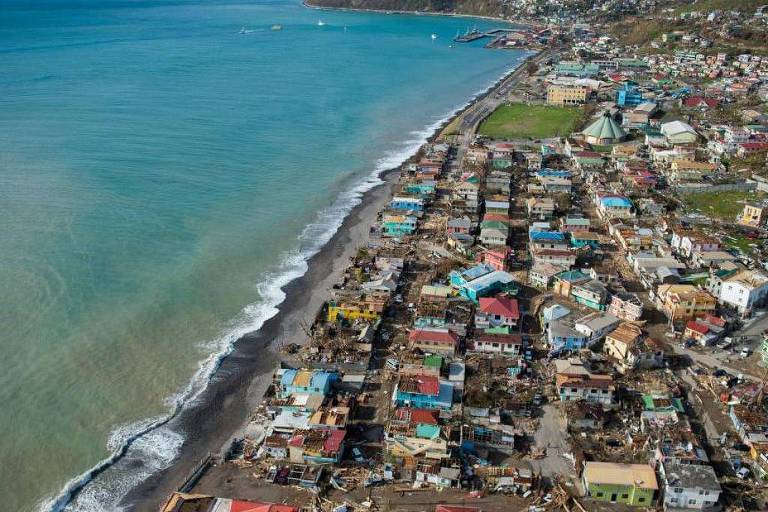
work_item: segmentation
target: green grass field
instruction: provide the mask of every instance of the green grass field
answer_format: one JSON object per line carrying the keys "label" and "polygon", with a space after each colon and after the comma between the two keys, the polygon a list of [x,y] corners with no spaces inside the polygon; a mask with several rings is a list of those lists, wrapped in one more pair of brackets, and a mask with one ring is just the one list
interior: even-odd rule
{"label": "green grass field", "polygon": [[582,109],[540,105],[511,104],[502,106],[492,113],[490,117],[479,126],[479,134],[497,139],[533,138],[542,138],[567,135],[572,132],[576,123],[582,116]]}
{"label": "green grass field", "polygon": [[727,191],[725,192],[706,192],[685,194],[682,198],[688,208],[697,209],[703,214],[730,222],[735,222],[736,216],[743,210],[744,202],[762,199],[764,194],[746,191]]}

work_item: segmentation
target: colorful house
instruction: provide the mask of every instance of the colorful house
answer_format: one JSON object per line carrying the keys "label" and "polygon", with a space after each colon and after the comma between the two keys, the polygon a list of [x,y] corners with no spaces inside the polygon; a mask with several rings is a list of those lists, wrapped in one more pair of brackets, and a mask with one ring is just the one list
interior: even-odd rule
{"label": "colorful house", "polygon": [[642,94],[637,88],[636,84],[629,82],[625,82],[622,87],[617,91],[616,98],[616,102],[619,106],[626,107],[634,107],[639,105],[645,101]]}
{"label": "colorful house", "polygon": [[459,290],[460,295],[478,304],[480,298],[494,295],[503,292],[517,293],[517,289],[512,276],[506,272],[496,270],[491,266],[487,264],[482,264],[471,268],[458,271],[452,271],[449,276],[451,285]]}
{"label": "colorful house", "polygon": [[199,494],[190,494],[178,492],[174,492],[162,508],[160,512],[193,512],[197,511],[216,512],[298,512],[299,508],[291,505],[239,500],[227,498],[219,498],[207,495]]}
{"label": "colorful house", "polygon": [[604,284],[597,280],[592,279],[585,282],[574,283],[571,287],[571,298],[578,303],[599,311],[604,311],[607,307],[609,293]]}
{"label": "colorful house", "polygon": [[550,354],[558,354],[564,351],[570,351],[579,350],[587,346],[590,337],[578,331],[562,319],[550,321],[546,329],[547,339],[550,349]]}
{"label": "colorful house", "polygon": [[613,503],[619,503],[627,505],[649,507],[655,501],[658,490],[658,485],[654,469],[646,464],[628,464],[588,461],[585,465],[582,476],[587,495],[594,500]]}
{"label": "colorful house", "polygon": [[396,237],[413,234],[415,232],[417,225],[417,221],[416,217],[407,215],[383,215],[382,222],[382,226],[385,233],[390,236]]}
{"label": "colorful house", "polygon": [[414,182],[408,183],[405,188],[406,193],[410,194],[417,195],[423,198],[429,197],[435,193],[437,182],[434,180],[423,180],[419,182]]}
{"label": "colorful house", "polygon": [[441,329],[430,328],[426,329],[415,329],[409,333],[409,344],[412,349],[418,349],[423,352],[447,355],[454,355],[459,343],[459,338],[457,334],[447,329]]}
{"label": "colorful house", "polygon": [[447,381],[444,381],[435,376],[425,375],[400,375],[399,380],[395,387],[393,401],[396,406],[401,407],[412,407],[422,409],[440,409],[447,410],[452,407],[453,399],[453,384]]}
{"label": "colorful house", "polygon": [[617,195],[604,195],[598,197],[597,213],[601,218],[606,219],[621,218],[619,219],[632,218],[635,214],[634,209],[631,201],[625,197]]}
{"label": "colorful house", "polygon": [[279,395],[282,397],[288,397],[294,394],[303,393],[330,395],[332,384],[338,380],[338,374],[335,372],[330,372],[319,370],[307,370],[285,369],[279,379]]}
{"label": "colorful house", "polygon": [[568,246],[564,233],[556,231],[530,231],[529,236],[530,244],[533,249],[544,249],[567,250]]}
{"label": "colorful house", "polygon": [[423,211],[424,209],[424,201],[422,198],[403,196],[396,196],[389,202],[389,208],[394,210]]}
{"label": "colorful house", "polygon": [[480,298],[478,307],[475,314],[475,327],[482,329],[504,327],[510,329],[517,326],[520,316],[519,306],[517,299],[503,296],[487,297]]}
{"label": "colorful house", "polygon": [[588,231],[580,231],[571,233],[571,237],[570,241],[572,246],[575,248],[581,248],[588,247],[592,249],[599,249],[600,245],[600,237],[597,233],[593,233]]}
{"label": "colorful house", "polygon": [[334,322],[343,319],[353,321],[358,319],[371,321],[376,320],[380,317],[383,310],[383,304],[375,304],[371,302],[364,301],[343,303],[331,300],[328,304],[328,322]]}
{"label": "colorful house", "polygon": [[298,464],[335,464],[340,463],[344,449],[344,442],[346,435],[346,430],[340,429],[317,429],[313,430],[297,431],[288,441],[288,447],[289,461]]}

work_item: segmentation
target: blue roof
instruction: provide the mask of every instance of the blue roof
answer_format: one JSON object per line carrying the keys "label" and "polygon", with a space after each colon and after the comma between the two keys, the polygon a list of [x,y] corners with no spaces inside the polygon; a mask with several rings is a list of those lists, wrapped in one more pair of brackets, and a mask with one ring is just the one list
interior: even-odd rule
{"label": "blue roof", "polygon": [[538,241],[540,240],[545,241],[564,241],[565,237],[564,233],[557,231],[532,231],[530,235],[531,240]]}
{"label": "blue roof", "polygon": [[572,175],[570,171],[566,170],[543,169],[536,172],[536,175],[542,177],[569,177]]}
{"label": "blue roof", "polygon": [[487,264],[480,264],[465,270],[461,272],[461,275],[465,280],[469,281],[473,280],[490,273],[494,271],[494,268]]}
{"label": "blue roof", "polygon": [[589,279],[589,276],[578,270],[573,270],[569,271],[565,271],[560,273],[555,276],[561,280],[570,282],[583,280],[585,279]]}
{"label": "blue roof", "polygon": [[[308,387],[312,388],[323,389],[327,386],[333,375],[331,372],[319,371],[315,370],[313,373]],[[289,387],[293,386],[294,381],[298,373],[298,371],[294,369],[289,369],[284,372],[280,381],[282,387]]]}
{"label": "blue roof", "polygon": [[606,207],[630,207],[633,205],[629,199],[619,196],[607,196],[601,198],[600,201],[601,204]]}
{"label": "blue roof", "polygon": [[504,271],[494,271],[470,282],[465,285],[466,289],[473,290],[476,292],[480,292],[498,283],[507,284],[514,281],[512,275]]}
{"label": "blue roof", "polygon": [[280,383],[284,387],[292,385],[294,379],[297,373],[296,369],[288,369],[282,375]]}

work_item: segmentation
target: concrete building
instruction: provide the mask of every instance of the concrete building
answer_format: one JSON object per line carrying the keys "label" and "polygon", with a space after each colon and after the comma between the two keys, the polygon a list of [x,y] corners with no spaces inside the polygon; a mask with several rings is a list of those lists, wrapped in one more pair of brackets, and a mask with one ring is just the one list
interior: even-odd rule
{"label": "concrete building", "polygon": [[724,279],[721,285],[720,290],[719,301],[723,304],[733,308],[743,315],[749,315],[753,311],[755,307],[763,305],[768,297],[768,278],[764,274],[749,270],[744,270]]}
{"label": "concrete building", "polygon": [[547,90],[547,104],[562,106],[577,105],[581,105],[586,103],[589,94],[589,90],[586,86],[550,85]]}
{"label": "concrete building", "polygon": [[661,467],[663,486],[663,503],[666,510],[672,509],[677,510],[714,510],[721,492],[721,488],[716,475],[712,467],[708,465],[692,464],[685,464],[666,462]]}
{"label": "concrete building", "polygon": [[628,464],[588,461],[585,465],[582,477],[585,489],[590,498],[599,501],[636,506],[648,507],[655,501],[658,488],[655,472],[651,466],[644,464]]}

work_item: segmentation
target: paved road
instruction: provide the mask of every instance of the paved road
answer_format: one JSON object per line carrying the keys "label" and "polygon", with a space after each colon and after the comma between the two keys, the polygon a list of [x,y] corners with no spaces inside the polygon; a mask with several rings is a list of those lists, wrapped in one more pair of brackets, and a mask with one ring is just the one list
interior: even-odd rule
{"label": "paved road", "polygon": [[557,408],[552,404],[548,404],[543,407],[543,415],[540,420],[539,427],[534,436],[536,447],[540,449],[546,450],[546,457],[529,461],[535,471],[540,472],[542,476],[551,478],[557,475],[570,475],[574,474],[573,462],[562,455],[571,453],[571,449],[566,439],[566,423]]}

